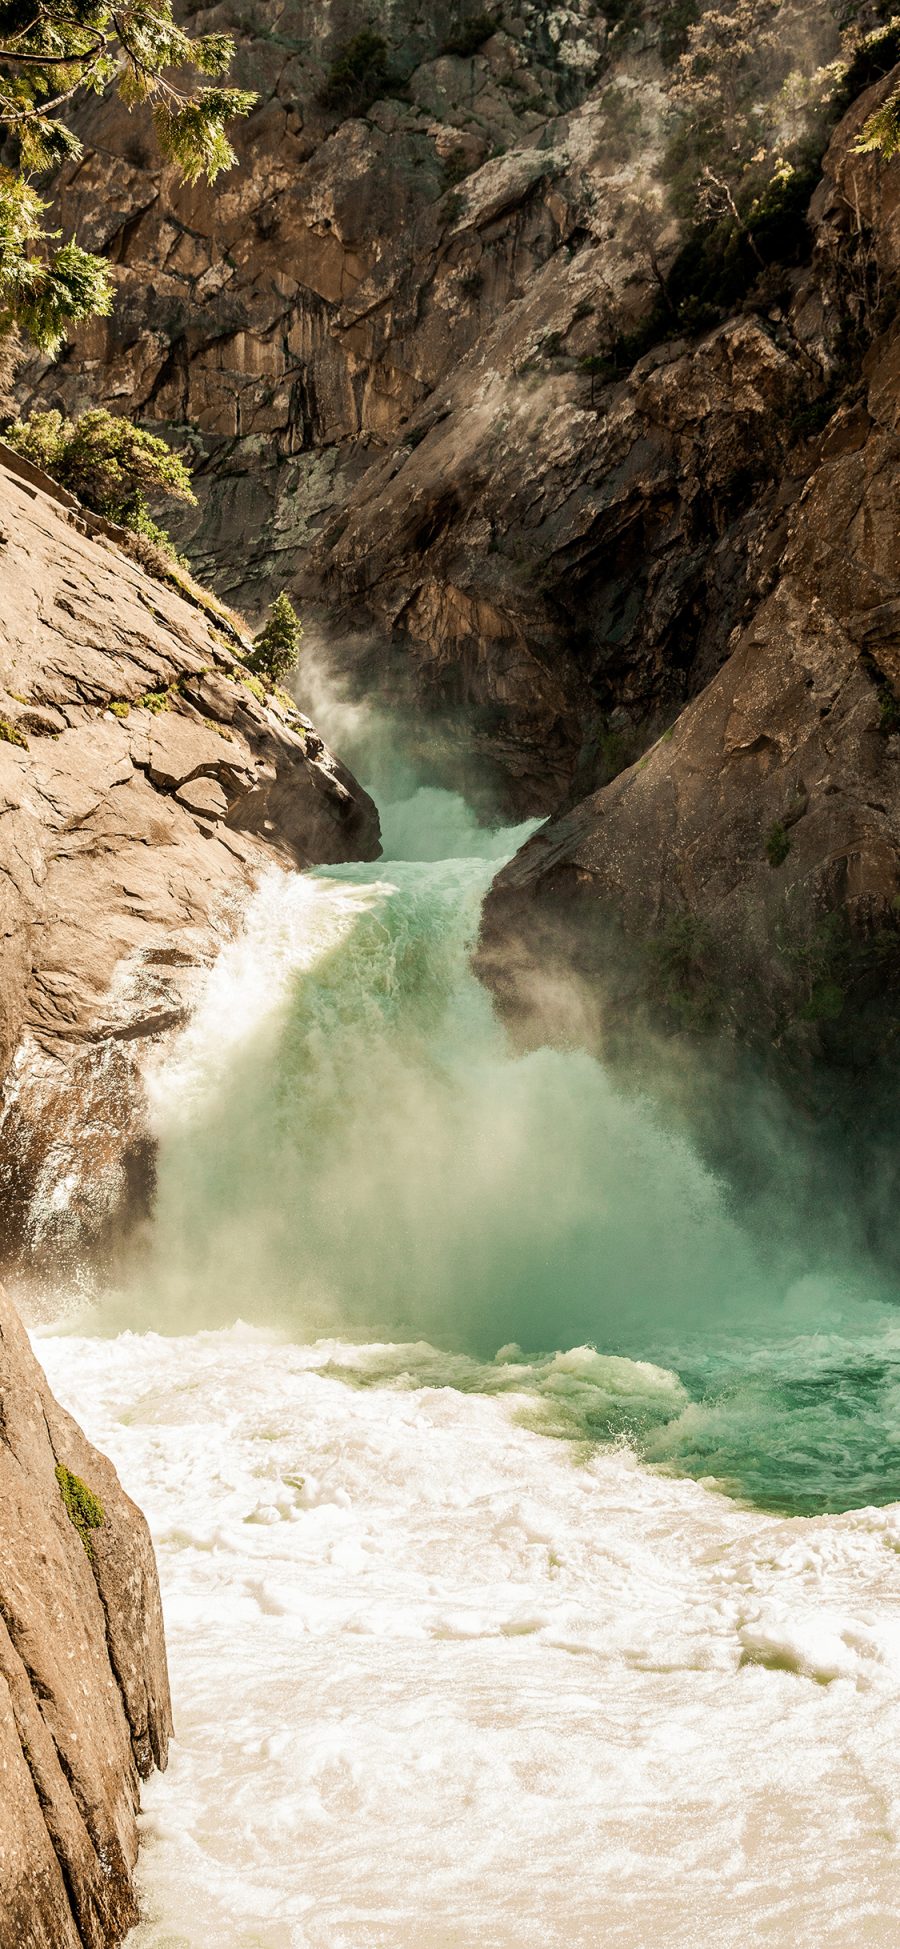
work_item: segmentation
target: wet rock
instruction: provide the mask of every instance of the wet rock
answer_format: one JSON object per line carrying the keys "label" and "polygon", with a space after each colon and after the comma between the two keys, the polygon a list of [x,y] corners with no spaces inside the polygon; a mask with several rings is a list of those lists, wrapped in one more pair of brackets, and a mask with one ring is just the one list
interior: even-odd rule
{"label": "wet rock", "polygon": [[[123,1492],[111,1464],[93,1448],[51,1395],[11,1302],[0,1292],[0,1780],[4,1813],[0,1838],[0,1941],[30,1949],[107,1949],[139,1920],[132,1873],[137,1855],[138,1780],[166,1763],[171,1716],[160,1603],[153,1553],[143,1516]],[[86,1521],[76,1528],[62,1496],[90,1491]]]}
{"label": "wet rock", "polygon": [[0,1130],[1,1252],[7,1264],[24,1254],[44,1276],[110,1237],[145,1203],[153,1160],[145,1129],[143,1065],[162,1037],[183,1021],[204,970],[237,923],[251,887],[263,871],[378,855],[378,822],[372,803],[319,739],[310,755],[301,714],[250,689],[216,621],[141,570],[112,543],[83,534],[79,515],[0,467],[0,519],[8,537],[0,562],[3,599],[0,623],[0,879],[0,1055],[5,1082]]}

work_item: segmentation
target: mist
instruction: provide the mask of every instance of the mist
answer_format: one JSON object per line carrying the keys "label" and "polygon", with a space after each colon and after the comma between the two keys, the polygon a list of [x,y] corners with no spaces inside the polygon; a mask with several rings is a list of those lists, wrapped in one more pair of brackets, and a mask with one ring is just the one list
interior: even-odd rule
{"label": "mist", "polygon": [[[484,829],[460,798],[418,778],[380,722],[329,691],[320,670],[316,707],[328,732],[338,732],[383,806],[385,859],[301,876],[273,871],[252,899],[241,934],[218,957],[191,1022],[148,1080],[159,1167],[155,1208],[124,1283],[97,1301],[91,1328],[187,1333],[245,1322],[276,1338],[374,1350],[341,1355],[337,1371],[354,1385],[430,1383],[517,1395],[545,1432],[585,1441],[628,1439],[659,1465],[711,1477],[762,1502],[839,1507],[866,1499],[875,1456],[888,1468],[898,1319],[867,1262],[826,1246],[784,1200],[778,1226],[766,1222],[770,1189],[742,1210],[733,1184],[710,1168],[690,1139],[688,1120],[640,1087],[575,1046],[516,1049],[470,965],[482,900],[495,872],[533,828]],[[764,1145],[774,1143],[779,1123],[748,1097]],[[681,1058],[681,1108],[700,1089],[695,1066]],[[850,1436],[843,1424],[853,1387],[859,1410]]]}

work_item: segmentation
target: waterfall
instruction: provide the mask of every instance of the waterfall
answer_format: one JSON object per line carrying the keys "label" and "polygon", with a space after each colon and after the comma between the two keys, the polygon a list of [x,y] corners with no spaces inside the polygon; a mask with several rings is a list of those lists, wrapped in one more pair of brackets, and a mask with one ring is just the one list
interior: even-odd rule
{"label": "waterfall", "polygon": [[442,1354],[467,1389],[527,1388],[544,1428],[592,1440],[631,1439],[645,1458],[710,1478],[773,1508],[841,1508],[871,1500],[877,1481],[900,1487],[900,1455],[891,1420],[897,1349],[896,1314],[838,1269],[761,1245],[685,1138],[664,1125],[646,1096],[632,1095],[586,1052],[545,1048],[517,1055],[469,964],[482,898],[494,873],[528,829],[486,833],[453,793],[413,786],[386,811],[387,860],[299,876],[273,871],[252,900],[241,935],[219,956],[188,1028],[149,1082],[160,1159],[154,1220],[133,1280],[99,1308],[107,1330],[123,1325],[175,1332],[228,1328],[237,1319],[306,1343],[322,1335],[404,1348],[385,1363],[422,1374]]}
{"label": "waterfall", "polygon": [[890,1948],[896,1937],[896,1565],[900,1482],[897,1313],[858,1276],[760,1236],[683,1137],[583,1051],[515,1052],[469,964],[483,890],[522,834],[482,832],[459,799],[406,779],[385,819],[387,857],[376,866],[269,877],[208,978],[193,1018],[150,1080],[160,1174],[154,1217],[126,1282],[38,1343],[52,1381],[148,1512],[160,1563],[177,1720],[171,1771],[145,1789],[140,1880],[144,1919],[128,1949],[564,1949],[778,1945]]}

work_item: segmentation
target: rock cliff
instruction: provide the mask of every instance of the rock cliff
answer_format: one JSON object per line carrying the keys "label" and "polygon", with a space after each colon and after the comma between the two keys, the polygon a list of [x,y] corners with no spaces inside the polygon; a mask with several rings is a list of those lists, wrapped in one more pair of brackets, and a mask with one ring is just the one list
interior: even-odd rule
{"label": "rock cliff", "polygon": [[[859,375],[805,454],[798,455],[755,511],[758,597],[729,639],[726,661],[660,740],[619,777],[549,822],[495,882],[484,916],[480,965],[513,1010],[528,1009],[536,962],[550,956],[602,983],[612,1018],[649,1000],[671,1027],[725,1029],[770,1052],[812,1105],[840,1107],[849,1085],[871,1128],[874,1088],[888,1104],[895,1085],[900,1037],[900,571],[896,546],[900,468],[900,327],[893,302],[861,361]],[[880,94],[876,89],[853,110],[831,144],[813,210],[820,245],[812,289],[821,331],[827,317],[823,270],[852,258],[861,235],[889,288],[900,270],[900,177],[878,160],[853,153],[853,137]],[[723,343],[745,347],[758,326],[729,326],[689,354],[673,347],[667,364],[646,361],[630,378],[631,393],[653,387],[692,416],[692,385],[707,388],[706,436],[715,422]],[[766,339],[741,404],[761,410],[760,448],[777,420],[779,351]],[[812,287],[803,285],[794,309],[809,313]]]}
{"label": "rock cliff", "polygon": [[[461,748],[492,767],[501,795],[518,809],[550,811],[574,771],[584,690],[566,621],[540,591],[534,482],[549,526],[543,553],[570,536],[568,471],[594,421],[588,379],[565,370],[594,349],[604,307],[638,307],[648,292],[648,242],[672,228],[653,178],[659,87],[627,75],[614,93],[594,87],[608,34],[604,12],[591,0],[548,9],[526,0],[505,32],[485,33],[485,11],[472,5],[391,6],[386,69],[354,100],[322,105],[335,62],[370,15],[358,2],[321,6],[298,0],[287,6],[209,10],[204,21],[238,32],[238,74],[261,92],[261,107],[237,136],[241,165],[215,195],[177,185],[119,105],[91,105],[83,122],[93,152],[62,180],[60,220],[108,257],[118,296],[114,315],[81,332],[63,364],[27,373],[22,393],[73,408],[99,400],[167,425],[194,453],[202,512],[177,528],[198,570],[223,592],[253,602],[283,585],[346,637],[361,685],[368,680],[367,646],[375,629],[379,690],[451,717]],[[645,120],[642,164],[632,162]],[[561,450],[543,450],[542,426]]]}
{"label": "rock cliff", "polygon": [[896,779],[896,298],[900,244],[896,165],[854,153],[854,140],[880,89],[856,102],[836,132],[791,247],[722,307],[711,329],[679,337],[663,324],[644,355],[603,360],[671,296],[684,236],[665,182],[673,11],[661,5],[544,8],[392,7],[381,54],[355,74],[348,56],[369,15],[350,0],[320,8],[294,0],[283,8],[209,9],[209,22],[238,28],[241,78],[260,89],[261,105],[241,135],[242,165],[216,199],[177,188],[114,105],[87,110],[93,153],[64,180],[59,213],[108,255],[120,297],[114,317],[83,330],[63,365],[26,372],[22,395],[74,407],[99,397],[167,424],[197,458],[201,511],[180,531],[195,560],[223,592],[291,587],[308,615],[325,615],[359,684],[444,722],[486,805],[554,817],[488,902],[481,966],[513,1005],[510,968],[549,944],[596,976],[614,927],[635,946],[623,992],[646,1000],[668,1024],[748,1029],[801,1072],[824,1054],[854,1074],[894,1048]]}
{"label": "rock cliff", "polygon": [[50,1393],[11,1303],[0,1293],[0,1919],[3,1949],[109,1949],[139,1920],[131,1878],[137,1852],[138,1781],[166,1763],[171,1717],[160,1604],[152,1547],[143,1517],[123,1492],[111,1464],[93,1449]]}
{"label": "rock cliff", "polygon": [[378,821],[373,805],[296,709],[254,693],[231,646],[236,630],[226,614],[149,576],[98,523],[13,455],[0,456],[0,896],[0,1069],[5,1077],[0,1134],[2,1258],[64,1273],[72,1259],[103,1244],[144,1202],[152,1167],[142,1082],[145,1059],[185,1017],[199,975],[238,920],[250,888],[264,871],[378,855]]}

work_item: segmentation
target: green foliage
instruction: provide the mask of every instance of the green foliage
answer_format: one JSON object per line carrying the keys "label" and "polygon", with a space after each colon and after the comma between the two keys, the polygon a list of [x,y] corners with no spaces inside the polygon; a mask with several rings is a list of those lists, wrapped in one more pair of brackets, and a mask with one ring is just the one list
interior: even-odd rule
{"label": "green foliage", "polygon": [[124,700],[115,700],[110,702],[108,707],[111,713],[122,721],[130,715],[130,704]]}
{"label": "green foliage", "polygon": [[55,1474],[67,1515],[80,1537],[84,1548],[89,1557],[93,1554],[90,1532],[101,1527],[105,1520],[105,1513],[101,1502],[80,1478],[63,1465],[57,1464]]}
{"label": "green foliage", "polygon": [[796,1014],[800,1021],[823,1026],[834,1025],[844,1014],[849,1000],[855,1005],[847,1014],[851,1025],[860,1008],[873,999],[882,1000],[886,991],[896,992],[900,981],[900,917],[895,906],[895,919],[865,934],[853,933],[845,911],[829,912],[821,916],[804,939],[782,950],[797,973],[804,993]]}
{"label": "green foliage", "polygon": [[302,635],[302,626],[286,593],[282,591],[272,604],[266,624],[255,640],[253,650],[247,660],[247,669],[270,686],[278,685],[296,667]]}
{"label": "green foliage", "polygon": [[878,728],[884,736],[888,737],[900,733],[900,700],[889,686],[886,684],[881,687],[879,694],[879,713]]}
{"label": "green foliage", "polygon": [[479,297],[484,289],[484,274],[478,267],[465,271],[459,278],[457,288],[462,296],[471,301]]}
{"label": "green foliage", "polygon": [[6,168],[0,168],[0,335],[6,335],[19,326],[43,351],[54,352],[67,324],[91,315],[104,315],[112,308],[112,287],[106,265],[71,242],[54,249],[56,234],[44,230],[42,218],[47,206],[25,179]]}
{"label": "green foliage", "polygon": [[857,153],[877,152],[888,162],[900,151],[900,86],[888,96],[884,104],[868,118],[855,145]]}
{"label": "green foliage", "polygon": [[90,510],[127,527],[170,556],[175,555],[169,538],[148,513],[146,493],[164,494],[179,501],[195,504],[187,466],[162,439],[124,419],[97,407],[71,421],[55,410],[33,413],[27,420],[15,422],[4,435],[8,444],[67,488]]}
{"label": "green foliage", "polygon": [[389,65],[387,44],[384,38],[369,27],[359,32],[337,52],[318,98],[321,106],[348,115],[361,116],[382,96],[389,93],[396,84]]}
{"label": "green foliage", "polygon": [[684,908],[670,913],[658,935],[647,944],[651,992],[682,1029],[691,1032],[702,1032],[713,1027],[719,1009],[719,991],[710,971],[712,940],[705,923]]}
{"label": "green foliage", "polygon": [[[133,510],[123,522],[147,547],[140,551],[135,551],[137,558],[145,561],[157,555],[162,555],[171,564],[185,571],[189,571],[189,562],[187,557],[178,553],[168,533],[150,515],[143,501],[139,500]],[[193,503],[195,497],[191,492],[190,498]],[[152,562],[153,568],[160,565]]]}
{"label": "green foliage", "polygon": [[779,821],[774,823],[767,834],[765,845],[766,857],[771,868],[778,868],[785,862],[791,849],[791,842],[789,834],[783,823]]}
{"label": "green foliage", "polygon": [[895,13],[872,31],[853,41],[848,48],[837,101],[839,111],[843,112],[859,94],[890,73],[900,59],[900,15]]}
{"label": "green foliage", "polygon": [[799,1011],[800,1019],[813,1024],[835,1022],[843,1014],[846,998],[844,990],[838,982],[824,976],[813,981],[806,1000]]}
{"label": "green foliage", "polygon": [[690,29],[698,22],[700,11],[699,0],[669,0],[660,27],[660,56],[666,66],[671,67],[685,51],[688,43]]}
{"label": "green foliage", "polygon": [[463,23],[459,29],[444,40],[440,50],[442,54],[466,58],[474,56],[488,39],[496,32],[500,23],[500,17],[483,11],[467,22]]}
{"label": "green foliage", "polygon": [[837,396],[837,387],[832,385],[816,399],[799,404],[790,415],[788,423],[792,432],[800,439],[812,439],[822,432],[835,411]]}
{"label": "green foliage", "polygon": [[864,649],[861,658],[861,664],[874,690],[877,707],[876,729],[884,739],[889,739],[900,733],[900,698],[894,686],[870,652]]}
{"label": "green foliage", "polygon": [[155,715],[167,711],[171,708],[171,697],[168,689],[163,691],[149,692],[138,697],[135,701],[135,708],[144,709]]}
{"label": "green foliage", "polygon": [[764,272],[804,261],[811,241],[806,214],[818,171],[810,164],[802,168],[781,164],[761,190],[719,218],[696,221],[689,230],[658,295],[644,319],[629,332],[615,331],[602,351],[579,362],[594,384],[613,381],[628,374],[640,358],[660,343],[679,336],[696,337],[713,328],[736,305],[744,299]]}
{"label": "green foliage", "polygon": [[0,740],[19,746],[27,750],[29,748],[27,739],[18,728],[5,718],[0,717]]}
{"label": "green foliage", "polygon": [[604,157],[627,164],[631,163],[640,146],[643,127],[643,113],[640,101],[634,92],[611,82],[598,98],[598,107],[602,115],[602,150]]}
{"label": "green foliage", "polygon": [[204,173],[210,181],[236,161],[227,134],[227,123],[248,113],[256,97],[217,82],[197,84],[195,75],[220,77],[230,65],[234,44],[221,33],[190,37],[174,20],[170,0],[131,0],[115,6],[107,0],[0,0],[0,129],[11,164],[0,172],[0,332],[18,325],[40,348],[53,353],[70,324],[111,310],[112,288],[105,262],[41,227],[45,205],[28,179],[81,156],[83,145],[62,117],[81,93],[101,93],[112,83],[130,108],[149,103],[163,153],[191,183]]}
{"label": "green foliage", "polygon": [[229,120],[249,114],[257,97],[244,91],[224,88],[208,88],[188,102],[174,101],[167,96],[161,96],[153,103],[153,118],[157,137],[164,155],[177,166],[182,177],[193,184],[203,175],[212,183],[220,173],[231,168],[237,159],[226,131]]}
{"label": "green foliage", "polygon": [[597,782],[605,785],[638,760],[646,744],[646,735],[636,726],[622,725],[612,728],[604,719],[600,724],[597,735]]}
{"label": "green foliage", "polygon": [[[679,113],[664,156],[663,173],[673,206],[688,221],[682,248],[664,277],[654,264],[658,293],[646,317],[631,331],[613,330],[582,366],[595,386],[624,377],[644,354],[668,338],[700,335],[753,295],[771,303],[773,278],[808,258],[811,242],[807,213],[831,127],[861,91],[900,62],[900,13],[865,37],[848,28],[841,57],[804,78],[796,68],[795,29],[801,17],[795,0],[726,0],[712,8],[693,0],[677,0],[664,11],[660,52],[677,66],[671,94]],[[865,125],[857,147],[890,156],[900,152],[900,87]],[[820,430],[828,416],[829,401],[798,411],[794,430],[803,435]],[[611,23],[627,20],[631,0],[618,0],[603,9]],[[822,25],[826,62],[829,34],[838,53],[836,15]]]}

